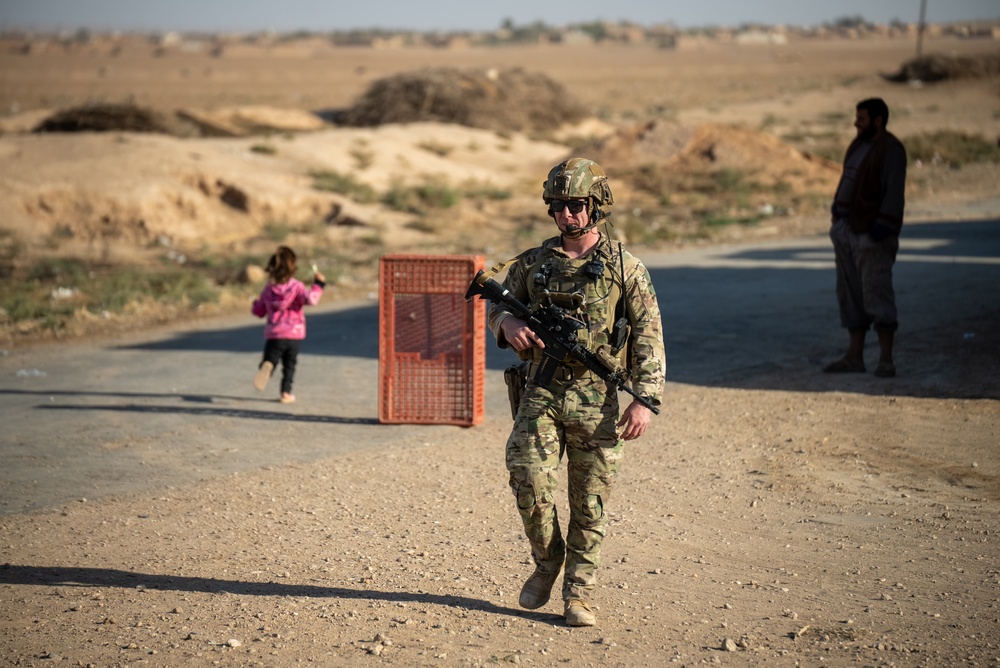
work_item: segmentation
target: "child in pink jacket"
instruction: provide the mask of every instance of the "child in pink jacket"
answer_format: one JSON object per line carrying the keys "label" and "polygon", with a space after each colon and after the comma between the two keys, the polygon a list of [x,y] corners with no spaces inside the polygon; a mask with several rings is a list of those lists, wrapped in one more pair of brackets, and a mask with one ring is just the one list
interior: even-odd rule
{"label": "child in pink jacket", "polygon": [[313,284],[307,289],[303,283],[294,277],[297,269],[297,259],[293,250],[281,245],[270,259],[267,268],[269,281],[252,305],[252,314],[266,319],[264,334],[265,342],[262,361],[254,380],[254,385],[259,392],[264,390],[278,362],[282,362],[282,374],[280,403],[291,403],[295,401],[292,389],[294,374],[301,343],[306,334],[305,317],[303,308],[306,304],[315,305],[320,301],[325,285],[325,276],[314,269]]}

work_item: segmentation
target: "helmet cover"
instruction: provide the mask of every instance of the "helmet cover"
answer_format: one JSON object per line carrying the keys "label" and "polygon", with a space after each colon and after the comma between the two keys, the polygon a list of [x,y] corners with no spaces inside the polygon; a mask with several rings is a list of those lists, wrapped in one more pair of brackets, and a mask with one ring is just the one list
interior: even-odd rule
{"label": "helmet cover", "polygon": [[585,158],[575,157],[564,161],[551,169],[543,185],[543,200],[547,205],[554,199],[576,199],[591,198],[594,208],[613,205],[614,200],[608,182],[607,173],[595,162]]}

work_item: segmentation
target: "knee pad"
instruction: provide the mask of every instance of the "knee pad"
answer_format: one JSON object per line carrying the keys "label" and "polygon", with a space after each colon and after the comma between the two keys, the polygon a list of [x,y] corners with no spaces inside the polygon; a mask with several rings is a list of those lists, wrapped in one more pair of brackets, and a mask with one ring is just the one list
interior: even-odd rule
{"label": "knee pad", "polygon": [[589,494],[584,499],[582,510],[583,515],[589,522],[598,522],[603,518],[604,514],[602,496],[598,494]]}
{"label": "knee pad", "polygon": [[512,473],[510,481],[511,488],[516,498],[518,509],[525,510],[532,508],[536,503],[536,496],[534,488],[530,482],[517,479]]}

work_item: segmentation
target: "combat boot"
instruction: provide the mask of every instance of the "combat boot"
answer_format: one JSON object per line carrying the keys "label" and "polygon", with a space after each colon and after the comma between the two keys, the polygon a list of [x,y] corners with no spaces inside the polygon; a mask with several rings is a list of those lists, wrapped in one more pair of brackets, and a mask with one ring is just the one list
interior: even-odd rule
{"label": "combat boot", "polygon": [[549,601],[552,588],[559,575],[559,571],[552,573],[546,573],[540,572],[537,568],[525,583],[520,593],[519,600],[519,605],[524,608],[533,610],[542,607]]}
{"label": "combat boot", "polygon": [[596,625],[596,616],[589,604],[581,599],[572,599],[565,602],[565,611],[564,613],[567,625],[577,627]]}

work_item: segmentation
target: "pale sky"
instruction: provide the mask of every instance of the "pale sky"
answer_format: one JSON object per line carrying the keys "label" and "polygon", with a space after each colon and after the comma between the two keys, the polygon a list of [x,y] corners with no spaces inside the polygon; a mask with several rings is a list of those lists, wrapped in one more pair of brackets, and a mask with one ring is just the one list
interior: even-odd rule
{"label": "pale sky", "polygon": [[[553,27],[596,20],[629,21],[640,24],[669,23],[681,28],[705,26],[734,26],[747,22],[809,26],[824,24],[846,16],[863,16],[867,21],[887,23],[895,19],[914,23],[918,22],[921,0],[638,0],[554,2],[550,0],[507,0],[499,3],[469,0],[147,0],[0,0],[0,29],[20,28],[44,31],[77,29],[106,30],[292,31],[301,30],[323,32],[361,28],[376,28],[426,31],[487,30],[498,28],[509,17],[517,26],[541,21]],[[927,0],[927,22],[947,22],[1000,18],[1000,0]]]}

